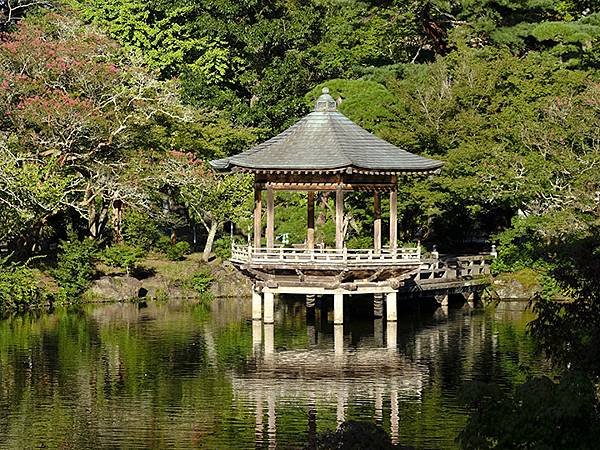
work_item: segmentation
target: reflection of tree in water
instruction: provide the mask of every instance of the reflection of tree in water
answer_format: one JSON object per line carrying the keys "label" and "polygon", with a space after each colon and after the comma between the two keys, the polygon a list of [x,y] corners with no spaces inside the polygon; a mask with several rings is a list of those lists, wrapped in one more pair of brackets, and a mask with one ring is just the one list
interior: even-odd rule
{"label": "reflection of tree in water", "polygon": [[317,434],[314,439],[309,442],[305,449],[334,449],[353,450],[376,449],[384,450],[391,449],[404,449],[408,450],[412,448],[393,444],[391,437],[382,427],[367,421],[358,421],[351,420],[343,422],[335,431],[328,430]]}

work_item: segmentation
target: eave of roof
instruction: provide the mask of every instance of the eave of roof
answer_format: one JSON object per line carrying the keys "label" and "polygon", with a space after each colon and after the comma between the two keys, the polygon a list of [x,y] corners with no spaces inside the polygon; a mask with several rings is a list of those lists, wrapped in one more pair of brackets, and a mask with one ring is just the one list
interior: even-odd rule
{"label": "eave of roof", "polygon": [[395,146],[363,129],[336,110],[335,102],[324,89],[324,93],[318,100],[314,111],[280,134],[240,154],[210,162],[212,167],[221,171],[238,171],[260,173],[337,173],[341,172],[379,174],[420,173],[434,173],[440,169],[442,162],[410,153]]}

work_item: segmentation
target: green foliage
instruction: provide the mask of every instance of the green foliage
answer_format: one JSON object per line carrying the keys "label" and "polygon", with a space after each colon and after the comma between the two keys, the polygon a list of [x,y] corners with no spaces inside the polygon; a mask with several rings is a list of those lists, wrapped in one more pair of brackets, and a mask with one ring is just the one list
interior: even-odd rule
{"label": "green foliage", "polygon": [[214,246],[214,252],[216,256],[224,260],[231,258],[231,246],[232,242],[230,236],[226,236],[220,238],[215,241]]}
{"label": "green foliage", "polygon": [[157,225],[150,216],[134,209],[128,210],[123,219],[122,234],[125,241],[132,246],[148,250],[154,246],[161,236],[160,232]]}
{"label": "green foliage", "polygon": [[597,443],[600,438],[600,403],[597,397],[595,387],[588,378],[577,373],[568,372],[556,383],[546,377],[533,378],[518,386],[513,394],[507,394],[496,385],[472,384],[465,395],[468,404],[473,412],[465,428],[459,436],[460,445],[466,449],[504,449],[527,448],[568,449],[592,449],[597,447]]}
{"label": "green foliage", "polygon": [[373,238],[370,236],[362,236],[360,237],[354,237],[347,240],[346,244],[347,248],[354,249],[373,249]]}
{"label": "green foliage", "polygon": [[167,258],[173,261],[178,261],[184,259],[185,255],[189,254],[191,247],[189,243],[185,241],[180,241],[173,243],[171,239],[167,236],[163,236],[157,241],[156,248],[167,256]]}
{"label": "green foliage", "polygon": [[214,279],[209,269],[205,267],[205,269],[198,271],[191,279],[190,283],[193,289],[197,292],[202,296],[206,295],[209,291],[211,285]]}
{"label": "green foliage", "polygon": [[45,301],[47,294],[44,289],[40,287],[32,270],[26,266],[13,263],[8,263],[8,258],[0,259],[0,310],[5,309],[12,309],[25,308],[34,305],[38,305]]}
{"label": "green foliage", "polygon": [[61,301],[76,302],[89,286],[96,272],[95,267],[95,260],[98,254],[97,243],[91,239],[87,238],[80,240],[73,234],[71,233],[67,240],[60,242],[57,263],[52,273],[58,284],[60,289],[58,297]]}
{"label": "green foliage", "polygon": [[146,253],[142,248],[125,243],[118,243],[120,244],[115,244],[104,249],[99,255],[99,259],[109,266],[115,268],[120,268],[124,269],[129,273],[130,270],[135,268]]}

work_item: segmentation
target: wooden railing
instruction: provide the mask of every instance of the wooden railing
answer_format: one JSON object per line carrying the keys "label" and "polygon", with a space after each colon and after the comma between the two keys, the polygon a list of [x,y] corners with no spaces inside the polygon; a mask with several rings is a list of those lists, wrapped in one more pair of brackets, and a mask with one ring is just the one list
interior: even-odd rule
{"label": "wooden railing", "polygon": [[233,243],[231,261],[243,264],[276,265],[280,264],[287,265],[341,265],[349,267],[399,265],[418,265],[421,260],[421,246],[399,248],[395,249],[385,248],[378,251],[371,249],[323,249],[317,248],[313,249],[291,248],[278,247],[274,248],[256,248]]}
{"label": "wooden railing", "polygon": [[467,279],[481,277],[490,274],[490,267],[493,260],[494,256],[490,254],[480,254],[482,255],[462,256],[452,256],[428,259],[421,261],[421,268],[415,280],[423,282],[431,282],[443,280]]}

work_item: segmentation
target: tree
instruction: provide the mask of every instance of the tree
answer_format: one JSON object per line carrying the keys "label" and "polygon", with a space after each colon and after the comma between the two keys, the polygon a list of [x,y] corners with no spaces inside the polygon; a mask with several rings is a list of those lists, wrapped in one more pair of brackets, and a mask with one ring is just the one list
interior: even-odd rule
{"label": "tree", "polygon": [[57,162],[54,160],[40,161],[32,155],[23,154],[16,150],[10,150],[11,144],[5,135],[0,135],[0,241],[11,241],[17,238],[29,235],[28,242],[21,242],[21,247],[36,244],[40,234],[47,225],[48,219],[57,213],[68,200],[65,196],[76,183],[73,177],[58,175],[56,169]]}
{"label": "tree", "polygon": [[191,219],[202,224],[208,233],[203,253],[203,259],[207,261],[211,253],[215,237],[219,229],[228,221],[240,224],[249,219],[252,209],[252,202],[253,182],[251,176],[241,174],[225,175],[216,174],[201,161],[197,160],[192,155],[175,152],[173,156],[164,162],[160,169],[163,176],[162,182],[167,186],[175,188],[178,193],[177,197],[186,208]]}
{"label": "tree", "polygon": [[[13,33],[3,35],[0,47],[0,82],[3,88],[0,94],[0,126],[5,140],[24,164],[11,163],[13,172],[28,178],[27,171],[37,171],[37,177],[45,177],[48,185],[54,180],[54,202],[51,207],[42,208],[48,213],[70,210],[87,222],[88,234],[97,239],[104,238],[111,222],[115,238],[119,241],[121,209],[128,204],[144,207],[151,200],[137,180],[134,159],[145,157],[137,151],[141,143],[151,146],[165,145],[160,134],[142,135],[161,122],[186,123],[192,114],[178,103],[177,88],[175,82],[161,82],[126,57],[116,44],[90,27],[86,27],[76,20],[57,13],[46,13],[20,22]],[[24,195],[36,195],[24,189]],[[48,218],[42,215],[38,221]]]}

